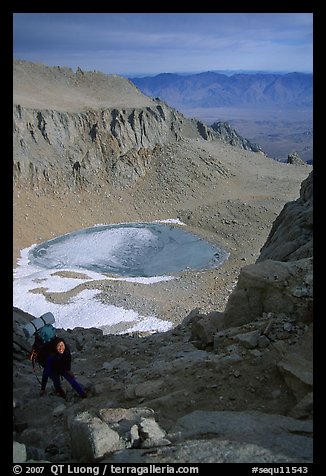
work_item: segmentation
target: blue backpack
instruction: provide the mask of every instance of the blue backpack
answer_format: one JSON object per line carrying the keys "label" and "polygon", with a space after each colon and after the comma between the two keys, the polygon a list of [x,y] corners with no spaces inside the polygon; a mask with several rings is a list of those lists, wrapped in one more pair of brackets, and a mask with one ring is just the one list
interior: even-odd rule
{"label": "blue backpack", "polygon": [[56,330],[52,324],[46,324],[38,330],[35,334],[36,337],[44,344],[45,344],[53,340],[56,335]]}
{"label": "blue backpack", "polygon": [[28,360],[31,360],[34,368],[35,363],[38,362],[40,366],[44,367],[47,357],[51,349],[51,344],[53,340],[56,336],[56,330],[52,324],[46,324],[35,332],[35,338],[31,353]]}

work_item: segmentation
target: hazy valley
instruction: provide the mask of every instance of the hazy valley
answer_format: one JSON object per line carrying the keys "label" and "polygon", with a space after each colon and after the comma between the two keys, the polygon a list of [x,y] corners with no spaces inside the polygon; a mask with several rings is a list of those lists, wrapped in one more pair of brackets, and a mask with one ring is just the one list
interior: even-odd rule
{"label": "hazy valley", "polygon": [[291,108],[285,110],[265,109],[266,108],[252,109],[248,108],[242,109],[222,107],[220,108],[213,108],[183,109],[182,112],[188,117],[195,117],[210,125],[217,119],[227,122],[236,129],[238,133],[247,138],[252,142],[258,144],[267,155],[277,160],[286,162],[289,154],[296,151],[303,160],[309,163],[313,162],[313,129],[312,110]]}
{"label": "hazy valley", "polygon": [[285,75],[279,74],[236,74],[231,76],[210,72],[191,75],[163,74],[152,77],[132,78],[133,82],[146,94],[154,97],[158,96],[172,106],[176,107],[188,117],[195,117],[209,125],[217,121],[227,121],[244,137],[257,144],[270,156],[277,160],[286,161],[289,153],[297,151],[302,159],[310,163],[313,159],[313,120],[312,97],[312,75],[294,73]]}

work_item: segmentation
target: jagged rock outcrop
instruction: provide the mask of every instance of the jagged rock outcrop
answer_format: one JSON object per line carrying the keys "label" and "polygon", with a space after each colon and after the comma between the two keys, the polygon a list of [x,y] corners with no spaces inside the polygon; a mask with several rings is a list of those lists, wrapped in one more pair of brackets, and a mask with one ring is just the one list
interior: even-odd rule
{"label": "jagged rock outcrop", "polygon": [[261,262],[268,259],[286,262],[308,258],[312,258],[313,254],[313,171],[311,171],[308,177],[301,183],[300,196],[296,201],[288,202],[274,222],[266,242],[262,248],[259,256],[256,262]]}
{"label": "jagged rock outcrop", "polygon": [[264,153],[259,145],[253,143],[247,139],[239,135],[236,131],[229,123],[221,121],[217,121],[212,124],[211,127],[218,135],[220,139],[229,144],[236,146],[245,150],[251,150],[249,151]]}
{"label": "jagged rock outcrop", "polygon": [[301,159],[301,158],[297,152],[292,152],[294,153],[288,154],[287,163],[294,165],[305,165],[305,161]]}
{"label": "jagged rock outcrop", "polygon": [[241,271],[239,276],[237,285],[230,297],[224,313],[224,321],[226,327],[239,325],[257,318],[264,313],[284,313],[299,320],[308,320],[312,311],[313,291],[313,267],[312,258],[287,262],[268,260],[244,267]]}
{"label": "jagged rock outcrop", "polygon": [[312,320],[313,292],[313,171],[302,184],[299,198],[295,201],[286,204],[274,223],[266,242],[256,263],[243,268],[239,276],[237,285],[230,297],[224,313],[224,322],[226,327],[243,324],[261,316],[263,312],[281,313],[283,312],[299,321]]}

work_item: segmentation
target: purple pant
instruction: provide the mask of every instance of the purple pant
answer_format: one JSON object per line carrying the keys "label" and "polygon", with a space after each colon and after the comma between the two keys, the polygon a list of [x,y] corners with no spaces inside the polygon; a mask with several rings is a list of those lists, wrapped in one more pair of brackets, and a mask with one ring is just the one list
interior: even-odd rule
{"label": "purple pant", "polygon": [[[81,385],[77,382],[75,378],[71,376],[66,372],[64,372],[62,376],[67,380],[72,387],[76,390],[79,395],[83,395],[85,392]],[[61,387],[60,378],[59,374],[53,373],[48,376],[53,380],[54,386],[56,390]]]}

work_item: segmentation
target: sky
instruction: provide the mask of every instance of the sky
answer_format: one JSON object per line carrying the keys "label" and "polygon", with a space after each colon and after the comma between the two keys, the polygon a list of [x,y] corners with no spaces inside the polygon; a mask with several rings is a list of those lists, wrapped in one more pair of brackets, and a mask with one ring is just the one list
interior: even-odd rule
{"label": "sky", "polygon": [[313,64],[313,13],[20,13],[13,13],[13,57],[17,59],[43,63],[50,66],[65,66],[76,70],[78,66],[85,71],[95,71],[126,76],[153,75],[160,73],[192,73],[208,71],[240,71],[312,72]]}

